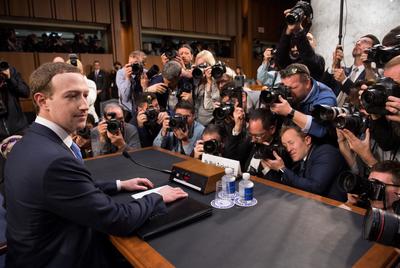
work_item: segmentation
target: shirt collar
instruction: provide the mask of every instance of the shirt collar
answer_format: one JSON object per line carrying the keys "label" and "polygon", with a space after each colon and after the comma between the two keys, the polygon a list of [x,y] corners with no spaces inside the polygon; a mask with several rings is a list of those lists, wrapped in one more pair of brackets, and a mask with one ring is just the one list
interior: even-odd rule
{"label": "shirt collar", "polygon": [[309,98],[313,95],[315,90],[316,90],[316,86],[317,82],[312,79],[313,80],[311,80],[313,84],[311,89],[307,96],[299,103],[306,103]]}
{"label": "shirt collar", "polygon": [[51,121],[40,116],[37,116],[35,120],[35,122],[46,127],[47,127],[57,134],[59,137],[68,148],[70,148],[73,142],[71,136],[61,127],[55,123]]}

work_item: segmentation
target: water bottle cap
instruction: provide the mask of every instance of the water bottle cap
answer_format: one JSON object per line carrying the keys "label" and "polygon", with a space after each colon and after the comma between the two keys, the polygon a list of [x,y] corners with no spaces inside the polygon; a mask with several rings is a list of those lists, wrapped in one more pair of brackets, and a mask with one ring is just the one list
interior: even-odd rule
{"label": "water bottle cap", "polygon": [[233,169],[231,168],[225,168],[225,174],[233,174]]}
{"label": "water bottle cap", "polygon": [[243,172],[242,177],[244,180],[249,180],[250,178],[250,174],[248,173],[244,173]]}

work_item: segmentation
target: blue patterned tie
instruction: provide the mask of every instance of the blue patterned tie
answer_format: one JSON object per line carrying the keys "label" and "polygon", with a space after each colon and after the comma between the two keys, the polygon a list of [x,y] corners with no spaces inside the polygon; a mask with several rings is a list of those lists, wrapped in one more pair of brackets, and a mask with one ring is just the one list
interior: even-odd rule
{"label": "blue patterned tie", "polygon": [[74,154],[77,159],[83,160],[83,159],[80,149],[76,143],[72,142],[71,146],[70,147]]}

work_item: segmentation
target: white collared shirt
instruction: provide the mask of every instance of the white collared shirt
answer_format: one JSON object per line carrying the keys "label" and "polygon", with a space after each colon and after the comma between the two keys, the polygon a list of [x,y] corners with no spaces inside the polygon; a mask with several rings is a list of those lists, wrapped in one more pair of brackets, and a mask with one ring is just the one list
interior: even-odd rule
{"label": "white collared shirt", "polygon": [[55,123],[51,121],[40,116],[37,116],[35,120],[35,122],[44,126],[50,129],[57,134],[57,135],[63,142],[68,148],[70,148],[73,142],[71,136],[61,127]]}

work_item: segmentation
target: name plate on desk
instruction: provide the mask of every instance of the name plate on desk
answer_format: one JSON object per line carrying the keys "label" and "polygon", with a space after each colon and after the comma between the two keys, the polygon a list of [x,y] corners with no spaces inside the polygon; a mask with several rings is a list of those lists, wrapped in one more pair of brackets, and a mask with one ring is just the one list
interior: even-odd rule
{"label": "name plate on desk", "polygon": [[224,174],[224,168],[219,167],[201,162],[200,160],[194,159],[190,159],[175,164],[173,165],[170,180],[186,186],[203,193],[207,194],[215,191],[216,182],[221,179]]}
{"label": "name plate on desk", "polygon": [[202,162],[209,164],[210,164],[225,168],[232,168],[236,177],[240,175],[241,175],[241,171],[240,162],[236,160],[226,158],[209,154],[202,153]]}

